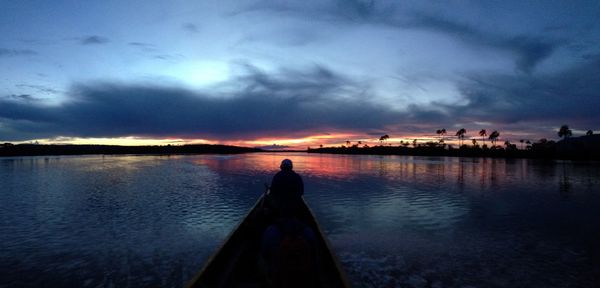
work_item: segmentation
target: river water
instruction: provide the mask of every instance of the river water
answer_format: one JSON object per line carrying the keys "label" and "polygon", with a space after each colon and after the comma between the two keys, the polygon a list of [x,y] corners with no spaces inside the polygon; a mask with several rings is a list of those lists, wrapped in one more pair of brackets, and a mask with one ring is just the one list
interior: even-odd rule
{"label": "river water", "polygon": [[298,153],[262,153],[237,155],[147,156],[69,156],[0,158],[0,287],[180,287],[196,272],[252,206],[284,158],[290,158],[305,181],[305,198],[315,213],[355,287],[600,287],[600,163],[437,157],[329,155]]}

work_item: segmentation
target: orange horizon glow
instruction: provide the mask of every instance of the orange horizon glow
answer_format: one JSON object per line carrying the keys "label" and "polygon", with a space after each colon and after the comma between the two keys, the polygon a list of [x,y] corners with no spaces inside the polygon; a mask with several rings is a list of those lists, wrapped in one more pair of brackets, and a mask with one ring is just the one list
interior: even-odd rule
{"label": "orange horizon glow", "polygon": [[[357,145],[360,140],[360,147],[366,145],[371,146],[384,144],[385,145],[398,146],[407,143],[411,146],[416,138],[417,144],[423,144],[427,142],[437,142],[441,139],[438,135],[424,134],[405,135],[401,137],[391,137],[385,141],[379,141],[379,137],[368,135],[345,132],[336,132],[338,133],[313,134],[302,137],[261,137],[254,139],[225,140],[211,139],[161,138],[150,138],[130,136],[131,137],[99,138],[60,137],[17,142],[12,142],[17,144],[28,143],[51,144],[86,144],[132,146],[159,145],[214,144],[230,145],[248,147],[265,147],[268,149],[277,149],[303,150],[307,148],[330,147],[347,146],[347,141],[351,141],[350,145]],[[472,139],[476,140],[478,145],[482,145],[482,137],[475,135],[467,135],[464,140],[465,144],[472,145]],[[513,131],[506,131],[502,134],[516,137],[527,138],[534,140],[531,136]],[[452,135],[443,136],[445,144],[458,145],[458,139]],[[506,140],[501,136],[497,143],[502,143]],[[514,138],[511,143],[517,143],[519,139]],[[488,145],[489,141],[486,137],[485,141]]]}

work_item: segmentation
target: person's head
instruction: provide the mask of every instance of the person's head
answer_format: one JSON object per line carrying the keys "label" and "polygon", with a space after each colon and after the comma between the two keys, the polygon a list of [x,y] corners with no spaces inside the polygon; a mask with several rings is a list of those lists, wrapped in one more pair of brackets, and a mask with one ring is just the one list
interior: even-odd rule
{"label": "person's head", "polygon": [[282,171],[283,170],[292,170],[293,166],[293,165],[292,161],[288,159],[284,159],[281,163],[280,167]]}

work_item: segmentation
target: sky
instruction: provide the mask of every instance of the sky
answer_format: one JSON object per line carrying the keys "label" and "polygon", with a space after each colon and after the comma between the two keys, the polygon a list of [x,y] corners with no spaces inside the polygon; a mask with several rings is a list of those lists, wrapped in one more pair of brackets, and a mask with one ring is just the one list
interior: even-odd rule
{"label": "sky", "polygon": [[123,145],[153,144],[218,143],[258,147],[300,147],[343,144],[347,141],[375,144],[381,135],[389,134],[391,143],[415,139],[426,141],[436,138],[435,130],[445,128],[450,136],[463,127],[469,137],[476,137],[478,130],[499,131],[504,140],[558,138],[556,131],[563,123],[572,127],[575,136],[600,129],[600,1],[590,1],[160,1],[0,1],[0,141],[13,142],[118,144]]}

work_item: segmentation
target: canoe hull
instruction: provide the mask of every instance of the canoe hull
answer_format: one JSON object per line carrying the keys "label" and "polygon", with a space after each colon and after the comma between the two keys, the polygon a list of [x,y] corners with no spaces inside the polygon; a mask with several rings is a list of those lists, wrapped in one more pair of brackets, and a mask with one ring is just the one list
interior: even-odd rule
{"label": "canoe hull", "polygon": [[[189,287],[218,288],[227,287],[272,287],[258,266],[259,251],[263,232],[269,223],[268,217],[264,217],[263,208],[264,197],[261,197],[237,227],[226,239],[223,244],[209,259],[205,265],[186,286]],[[316,237],[316,281],[314,287],[350,287],[345,274],[330,245],[311,210],[303,199],[300,218],[314,233]]]}

